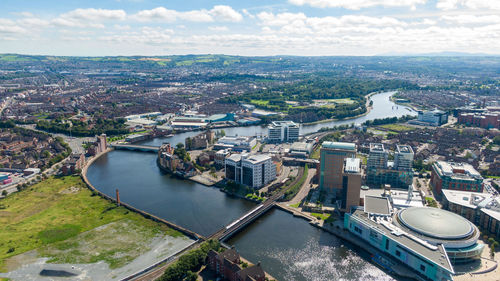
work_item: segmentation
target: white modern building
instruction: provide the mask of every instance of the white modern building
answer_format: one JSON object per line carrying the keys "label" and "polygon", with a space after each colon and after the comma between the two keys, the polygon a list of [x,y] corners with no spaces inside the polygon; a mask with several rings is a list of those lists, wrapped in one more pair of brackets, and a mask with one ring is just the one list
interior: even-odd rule
{"label": "white modern building", "polygon": [[299,140],[299,125],[291,121],[273,121],[268,127],[268,140],[271,142],[291,142]]}
{"label": "white modern building", "polygon": [[250,151],[257,144],[257,140],[255,137],[251,136],[225,136],[221,138],[220,138],[216,144],[214,146],[215,149],[231,149],[234,151],[244,151],[242,150]]}
{"label": "white modern building", "polygon": [[411,171],[414,158],[414,153],[412,148],[408,145],[397,145],[396,151],[394,157],[394,165],[397,170]]}
{"label": "white modern building", "polygon": [[276,179],[276,165],[272,162],[272,158],[268,155],[262,154],[257,155],[243,154],[233,154],[227,158],[226,157],[225,166],[226,179],[254,188],[261,188],[275,179]]}
{"label": "white modern building", "polygon": [[379,143],[370,143],[370,147],[369,156],[367,162],[367,167],[370,168],[383,168],[383,169],[387,168],[388,157],[388,153],[385,149],[383,144]]}
{"label": "white modern building", "polygon": [[416,121],[410,123],[413,123],[422,125],[439,126],[448,122],[448,114],[445,112],[435,109],[437,110],[429,111],[418,111],[418,116]]}

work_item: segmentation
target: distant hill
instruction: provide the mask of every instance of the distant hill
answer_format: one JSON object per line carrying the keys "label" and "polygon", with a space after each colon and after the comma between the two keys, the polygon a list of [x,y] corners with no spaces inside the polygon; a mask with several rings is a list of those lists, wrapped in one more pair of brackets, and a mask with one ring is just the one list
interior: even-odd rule
{"label": "distant hill", "polygon": [[419,56],[426,57],[472,57],[477,56],[475,57],[492,56],[500,56],[500,54],[475,53],[459,52],[437,52],[433,53],[386,53],[378,55],[379,56],[406,56],[421,57]]}

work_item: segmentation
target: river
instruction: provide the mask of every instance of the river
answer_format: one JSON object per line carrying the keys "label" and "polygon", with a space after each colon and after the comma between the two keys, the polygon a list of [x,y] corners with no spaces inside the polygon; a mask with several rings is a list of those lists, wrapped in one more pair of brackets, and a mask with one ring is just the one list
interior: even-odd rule
{"label": "river", "polygon": [[[156,164],[156,155],[151,153],[124,151],[112,151],[96,160],[89,168],[87,175],[91,183],[99,190],[110,196],[115,197],[115,189],[119,188],[121,201],[165,219],[203,235],[208,236],[248,211],[252,208],[253,204],[244,200],[228,196],[216,188],[208,187],[192,182],[177,179],[160,171]],[[280,280],[388,280],[392,278],[368,262],[349,246],[342,246],[342,242],[334,236],[312,227],[305,221],[294,217],[280,210],[273,210],[231,239],[229,243],[234,244],[244,257],[255,263],[261,260],[265,270]],[[301,126],[301,135],[314,132],[321,128],[353,123],[359,124],[367,120],[397,116],[416,113],[407,107],[395,105],[389,98],[394,92],[387,92],[372,96],[373,108],[367,115],[348,120],[336,121]],[[260,126],[225,128],[226,135],[252,135],[265,134],[266,129]],[[168,138],[160,138],[147,141],[142,144],[159,145],[164,142],[176,143],[183,142],[185,137],[194,135],[198,132],[187,132]]]}

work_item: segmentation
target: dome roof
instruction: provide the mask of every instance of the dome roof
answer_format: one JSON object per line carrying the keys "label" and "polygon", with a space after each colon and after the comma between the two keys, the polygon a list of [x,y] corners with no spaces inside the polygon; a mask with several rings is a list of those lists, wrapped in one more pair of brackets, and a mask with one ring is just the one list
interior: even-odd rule
{"label": "dome roof", "polygon": [[473,225],[466,219],[458,215],[448,211],[436,208],[424,207],[412,207],[399,212],[398,217],[401,223],[408,228],[420,234],[440,239],[461,239],[470,236],[474,231]]}

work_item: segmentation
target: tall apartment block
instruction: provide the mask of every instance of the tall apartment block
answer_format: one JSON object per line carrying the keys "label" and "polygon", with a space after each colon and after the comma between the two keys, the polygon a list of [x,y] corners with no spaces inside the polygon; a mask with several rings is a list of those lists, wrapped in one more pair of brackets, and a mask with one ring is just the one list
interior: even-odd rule
{"label": "tall apartment block", "polygon": [[395,162],[394,163],[394,167],[398,170],[400,170],[411,171],[414,158],[414,153],[412,148],[408,145],[397,145],[397,146],[394,158]]}
{"label": "tall apartment block", "polygon": [[268,127],[268,140],[271,142],[291,142],[299,140],[299,125],[291,121],[273,121]]}
{"label": "tall apartment block", "polygon": [[413,173],[412,166],[414,157],[414,153],[410,145],[397,145],[394,155],[394,162],[388,162],[388,152],[381,143],[370,143],[370,150],[367,162],[366,181],[367,184],[373,187],[381,187],[382,185],[389,184],[393,187],[402,188],[408,188],[408,186],[412,184],[413,178]]}

